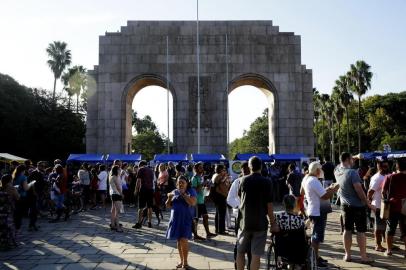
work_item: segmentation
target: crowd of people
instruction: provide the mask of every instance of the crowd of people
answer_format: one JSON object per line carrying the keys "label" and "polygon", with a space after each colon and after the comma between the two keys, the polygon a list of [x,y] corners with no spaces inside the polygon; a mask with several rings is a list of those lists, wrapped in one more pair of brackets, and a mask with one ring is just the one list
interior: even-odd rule
{"label": "crowd of people", "polygon": [[[393,245],[396,228],[400,227],[402,240],[406,242],[406,165],[404,159],[397,159],[395,171],[388,160],[378,160],[375,166],[366,166],[360,160],[356,167],[353,158],[349,153],[343,153],[337,167],[327,159],[322,163],[315,161],[309,164],[301,164],[301,170],[297,163],[267,165],[257,157],[253,157],[247,162],[242,163],[240,176],[236,179],[230,178],[226,164],[176,164],[172,162],[158,164],[152,169],[145,160],[133,165],[116,159],[110,167],[103,164],[90,165],[83,162],[76,172],[73,167],[63,166],[62,160],[55,160],[52,167],[48,167],[46,162],[38,161],[35,168],[29,160],[22,164],[13,161],[8,172],[2,173],[0,186],[1,248],[6,249],[17,245],[24,217],[29,217],[28,229],[34,232],[40,229],[37,223],[37,218],[51,216],[49,222],[54,223],[69,219],[73,206],[83,211],[106,207],[111,203],[110,230],[119,233],[123,232],[123,226],[120,222],[120,215],[124,210],[124,203],[130,207],[138,206],[137,217],[133,228],[138,230],[145,226],[151,229],[154,212],[158,225],[163,217],[162,212],[171,209],[166,237],[177,241],[180,261],[176,268],[188,268],[188,240],[202,241],[221,235],[227,235],[231,229],[236,234],[235,259],[237,269],[244,269],[247,253],[249,270],[259,269],[260,258],[264,253],[268,229],[275,233],[303,228],[311,224],[311,245],[316,252],[318,267],[326,267],[328,262],[319,255],[320,245],[324,240],[328,214],[332,212],[332,203],[340,204],[345,261],[351,261],[352,234],[356,233],[361,256],[361,263],[371,263],[366,251],[366,232],[369,225],[374,224],[376,250],[390,257],[399,247]],[[212,234],[209,224],[208,203],[213,203],[215,208],[214,229]],[[273,213],[273,203],[282,201],[286,211]],[[199,220],[204,225],[205,237],[198,234]],[[384,238],[386,242],[386,250],[382,244]]]}

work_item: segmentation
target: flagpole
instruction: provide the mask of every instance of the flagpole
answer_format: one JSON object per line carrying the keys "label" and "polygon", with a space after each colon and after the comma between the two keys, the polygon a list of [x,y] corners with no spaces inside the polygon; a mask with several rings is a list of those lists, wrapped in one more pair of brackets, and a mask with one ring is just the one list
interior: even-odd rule
{"label": "flagpole", "polygon": [[225,44],[226,62],[226,90],[227,106],[227,110],[226,114],[227,120],[227,157],[229,154],[229,150],[230,136],[229,131],[230,133],[229,126],[229,104],[228,100],[229,90],[229,79],[228,60],[229,62],[228,55],[228,36],[226,32],[225,39]]}
{"label": "flagpole", "polygon": [[166,69],[167,75],[166,73],[167,89],[167,149],[168,155],[170,152],[170,122],[169,111],[170,113],[169,106],[169,39],[167,35],[166,37]]}
{"label": "flagpole", "polygon": [[197,46],[196,50],[197,70],[197,152],[200,153],[201,143],[201,137],[200,139],[201,133],[201,122],[200,115],[201,111],[200,96],[200,58],[199,53],[200,55],[199,40],[199,1],[197,0],[197,10],[196,31]]}

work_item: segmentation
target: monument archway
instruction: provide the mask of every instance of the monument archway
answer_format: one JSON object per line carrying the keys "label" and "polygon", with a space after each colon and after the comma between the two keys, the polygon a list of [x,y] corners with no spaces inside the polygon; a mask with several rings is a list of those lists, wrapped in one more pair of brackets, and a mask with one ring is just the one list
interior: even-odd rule
{"label": "monument archway", "polygon": [[[154,74],[143,74],[132,79],[125,87],[122,98],[122,107],[126,109],[124,109],[122,118],[123,122],[122,126],[124,127],[121,140],[124,142],[123,149],[123,153],[131,153],[131,141],[133,136],[132,131],[132,104],[135,97],[137,93],[146,87],[151,86],[159,86],[170,92],[172,96],[173,104],[174,109],[176,105],[176,96],[175,91],[169,83],[169,89],[166,89],[168,85],[166,79]],[[176,110],[173,110],[173,119],[175,119]],[[154,104],[150,104],[151,108],[154,109]],[[172,136],[176,137],[175,132]],[[173,128],[173,132],[177,129]]]}
{"label": "monument archway", "polygon": [[244,86],[254,86],[264,94],[267,100],[268,108],[268,124],[269,128],[268,132],[269,136],[269,140],[268,147],[269,153],[277,153],[278,149],[277,150],[278,141],[277,143],[278,125],[278,111],[277,104],[278,106],[277,92],[275,88],[271,82],[266,78],[260,75],[256,74],[243,74],[231,80],[229,88],[229,94],[234,90],[239,87]]}
{"label": "monument archway", "polygon": [[[201,118],[200,123],[200,153],[227,153],[227,111],[228,93],[225,89],[231,91],[240,85],[252,85],[261,89],[267,95],[272,113],[270,120],[270,152],[287,153],[303,153],[313,156],[313,132],[312,73],[301,62],[300,36],[293,33],[280,32],[277,26],[272,25],[272,21],[199,21]],[[143,86],[154,85],[166,87],[167,67],[169,67],[170,90],[174,99],[173,116],[173,151],[180,153],[196,153],[198,148],[197,131],[197,90],[196,21],[128,21],[127,25],[121,28],[120,32],[107,33],[99,38],[99,64],[88,73],[94,79],[88,88],[86,147],[88,153],[126,153],[128,149],[128,140],[131,136],[128,127],[128,111],[132,109],[126,101]],[[226,49],[226,34],[228,39]],[[167,39],[169,45],[167,54]]]}

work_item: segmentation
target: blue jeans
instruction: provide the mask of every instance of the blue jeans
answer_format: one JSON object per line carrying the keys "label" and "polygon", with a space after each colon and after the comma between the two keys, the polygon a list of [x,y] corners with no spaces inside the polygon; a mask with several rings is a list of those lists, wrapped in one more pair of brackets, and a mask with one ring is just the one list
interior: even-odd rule
{"label": "blue jeans", "polygon": [[55,193],[54,197],[54,201],[56,205],[57,210],[58,209],[62,209],[64,206],[64,194],[60,194],[56,195]]}
{"label": "blue jeans", "polygon": [[312,240],[312,242],[319,243],[325,242],[324,241],[324,237],[327,219],[327,213],[320,213],[320,216],[311,216],[309,217],[313,224],[313,229],[311,238]]}

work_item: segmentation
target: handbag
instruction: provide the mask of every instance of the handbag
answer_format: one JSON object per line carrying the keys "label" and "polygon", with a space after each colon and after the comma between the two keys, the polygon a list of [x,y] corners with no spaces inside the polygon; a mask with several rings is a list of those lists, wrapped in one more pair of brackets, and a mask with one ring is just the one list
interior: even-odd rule
{"label": "handbag", "polygon": [[[383,198],[381,202],[380,214],[380,218],[384,220],[387,220],[389,217],[390,211],[390,207],[389,198]],[[388,192],[386,196],[389,197],[391,186],[391,184],[392,178],[389,184],[389,187]]]}

